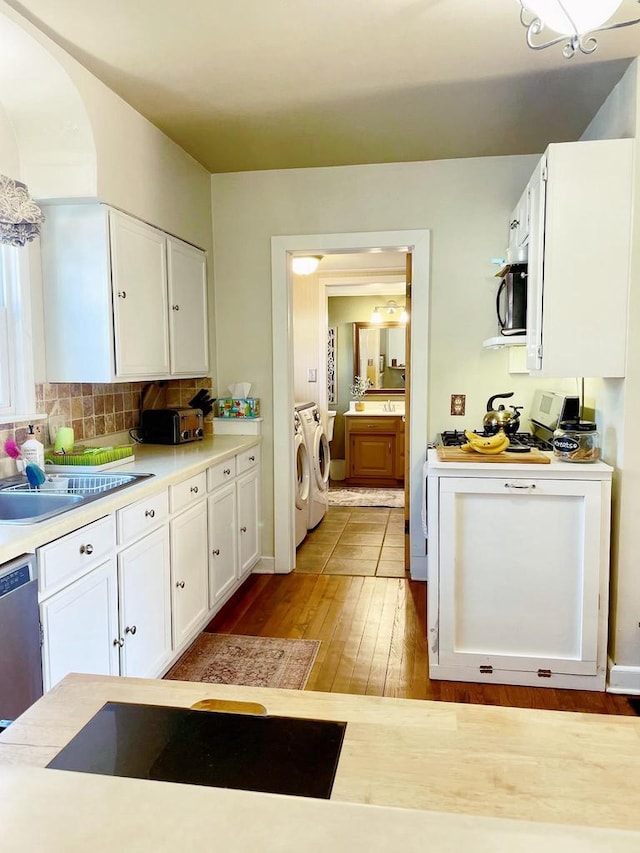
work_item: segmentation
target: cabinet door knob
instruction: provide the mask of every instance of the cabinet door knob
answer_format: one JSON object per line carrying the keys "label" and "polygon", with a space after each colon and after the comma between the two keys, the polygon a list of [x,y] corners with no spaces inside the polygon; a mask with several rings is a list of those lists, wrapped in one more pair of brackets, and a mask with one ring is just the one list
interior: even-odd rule
{"label": "cabinet door knob", "polygon": [[247,528],[248,527],[244,526],[240,528],[240,532],[242,533],[246,533],[247,532]]}
{"label": "cabinet door knob", "polygon": [[172,310],[177,312],[177,311],[181,310],[180,309],[178,304],[174,304],[173,306],[172,304]]}
{"label": "cabinet door knob", "polygon": [[228,476],[231,474],[231,470],[228,468],[227,468],[223,470],[223,474],[227,476]]}
{"label": "cabinet door knob", "polygon": [[89,543],[90,544],[82,545],[80,546],[79,550],[81,554],[85,554],[90,555],[93,553],[93,545]]}
{"label": "cabinet door knob", "polygon": [[184,589],[185,585],[185,583],[184,581],[180,581],[176,583],[176,587],[183,589]]}
{"label": "cabinet door knob", "polygon": [[198,486],[192,486],[190,489],[191,493],[198,494],[199,489]]}
{"label": "cabinet door knob", "polygon": [[124,638],[117,638],[113,640],[113,646],[116,646],[121,648],[124,644]]}
{"label": "cabinet door knob", "polygon": [[220,552],[220,550],[218,549],[214,549],[212,552],[213,555],[215,556],[219,556]]}
{"label": "cabinet door knob", "polygon": [[510,230],[513,230],[517,228],[519,224],[519,221],[515,219],[510,223]]}
{"label": "cabinet door knob", "polygon": [[255,455],[254,457],[253,455],[249,457],[249,461],[252,462],[256,461],[255,460]]}
{"label": "cabinet door knob", "polygon": [[146,510],[145,513],[145,517],[155,518],[155,510],[153,509],[149,510]]}
{"label": "cabinet door knob", "polygon": [[126,291],[122,290],[124,291],[118,291],[117,293],[118,297],[122,299],[126,299]]}
{"label": "cabinet door knob", "polygon": [[125,634],[130,633],[135,636],[137,629],[137,627],[138,626],[134,625],[130,627],[127,626],[125,629]]}

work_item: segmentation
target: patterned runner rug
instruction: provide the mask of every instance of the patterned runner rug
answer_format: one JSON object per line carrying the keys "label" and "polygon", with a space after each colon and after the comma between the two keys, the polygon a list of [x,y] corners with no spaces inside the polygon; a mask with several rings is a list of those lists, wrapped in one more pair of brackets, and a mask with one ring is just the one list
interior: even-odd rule
{"label": "patterned runner rug", "polygon": [[350,487],[348,488],[331,488],[328,493],[328,502],[330,506],[385,507],[399,508],[404,507],[404,489],[374,489],[363,487]]}
{"label": "patterned runner rug", "polygon": [[209,633],[203,633],[164,677],[164,679],[292,689],[304,689],[320,646],[320,641],[312,640],[270,638]]}

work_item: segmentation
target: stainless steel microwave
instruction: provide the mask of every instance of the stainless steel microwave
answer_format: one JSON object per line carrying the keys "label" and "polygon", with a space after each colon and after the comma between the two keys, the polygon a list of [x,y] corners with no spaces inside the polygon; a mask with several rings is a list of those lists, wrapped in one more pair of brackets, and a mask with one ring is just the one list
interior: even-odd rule
{"label": "stainless steel microwave", "polygon": [[509,267],[502,278],[498,290],[496,300],[496,310],[500,334],[507,336],[526,333],[527,287],[528,268],[526,264],[516,264]]}

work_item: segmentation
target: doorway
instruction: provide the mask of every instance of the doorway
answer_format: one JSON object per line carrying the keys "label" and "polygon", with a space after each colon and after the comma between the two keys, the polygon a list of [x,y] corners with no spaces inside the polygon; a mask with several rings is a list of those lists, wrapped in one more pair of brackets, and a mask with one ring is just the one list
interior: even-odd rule
{"label": "doorway", "polygon": [[271,242],[272,256],[273,385],[274,487],[274,565],[276,573],[289,573],[295,564],[294,523],[294,471],[292,415],[294,403],[293,383],[292,306],[292,278],[289,261],[294,253],[324,254],[354,252],[403,250],[413,255],[412,319],[414,332],[412,337],[410,389],[412,408],[408,450],[410,563],[411,578],[426,581],[426,547],[421,518],[423,486],[423,467],[426,455],[427,418],[429,267],[429,232],[425,230],[402,231],[290,236],[273,237]]}

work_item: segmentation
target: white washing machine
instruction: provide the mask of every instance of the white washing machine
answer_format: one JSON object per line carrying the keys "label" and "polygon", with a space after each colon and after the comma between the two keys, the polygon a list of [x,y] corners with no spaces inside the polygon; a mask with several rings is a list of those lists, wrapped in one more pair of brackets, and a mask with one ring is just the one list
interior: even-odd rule
{"label": "white washing machine", "polygon": [[309,511],[309,500],[311,485],[311,474],[310,457],[305,439],[303,426],[299,413],[294,410],[294,472],[296,479],[294,491],[295,495],[295,544],[297,548],[307,535]]}
{"label": "white washing machine", "polygon": [[305,440],[309,454],[311,478],[309,500],[308,530],[313,529],[319,524],[326,513],[328,504],[328,485],[330,469],[330,451],[325,428],[316,403],[311,402],[296,405],[296,410],[300,417],[304,432]]}

